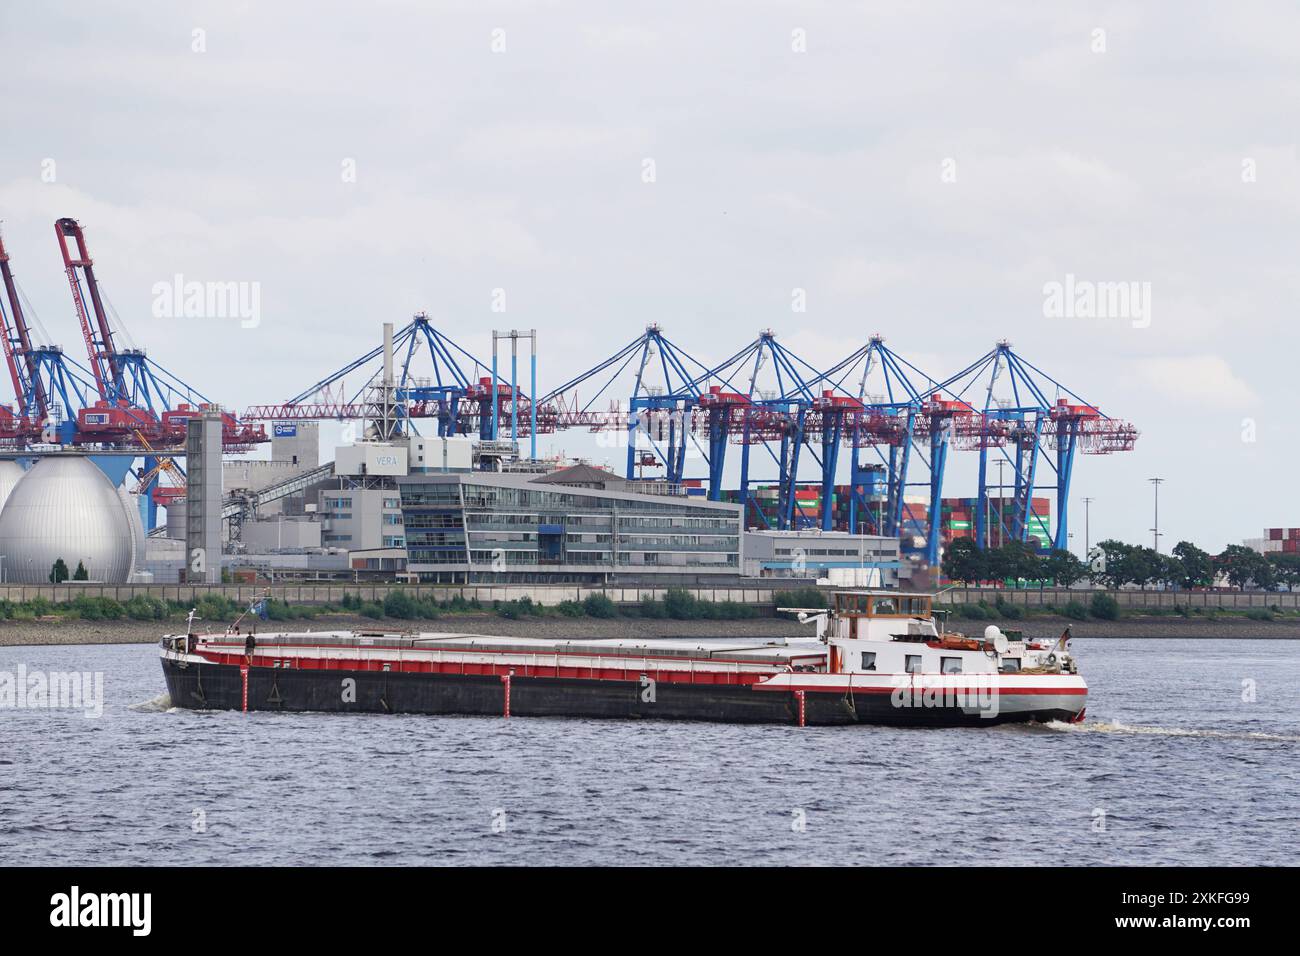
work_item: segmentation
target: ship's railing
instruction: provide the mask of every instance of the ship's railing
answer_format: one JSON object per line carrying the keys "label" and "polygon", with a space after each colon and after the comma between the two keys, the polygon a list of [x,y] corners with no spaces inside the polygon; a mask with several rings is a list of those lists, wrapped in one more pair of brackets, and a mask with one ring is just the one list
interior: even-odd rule
{"label": "ship's railing", "polygon": [[[407,661],[446,664],[490,665],[497,669],[544,667],[655,672],[667,671],[712,673],[729,672],[760,675],[778,673],[796,665],[806,666],[809,659],[820,659],[823,655],[817,652],[774,658],[717,657],[694,655],[670,648],[608,648],[562,645],[544,651],[519,647],[456,645],[437,647],[408,643],[396,647],[336,641],[315,647],[313,657],[320,660],[357,660],[372,664],[401,664]],[[255,657],[274,660],[277,666],[285,666],[276,651],[294,650],[292,657],[309,656],[303,653],[312,638],[324,635],[304,634],[295,642],[256,644]],[[202,649],[232,657],[244,657],[246,646],[234,634],[229,642],[212,639]],[[731,655],[741,654],[744,650],[731,648]]]}
{"label": "ship's railing", "polygon": [[[370,649],[436,651],[441,650],[482,653],[558,653],[573,655],[590,654],[606,657],[680,658],[689,657],[705,660],[728,660],[750,652],[791,646],[783,637],[742,647],[730,642],[728,647],[714,648],[683,642],[681,646],[650,647],[638,646],[619,646],[595,641],[557,642],[543,652],[533,645],[502,640],[474,642],[474,636],[462,634],[404,636],[392,634],[374,635],[331,632],[254,635],[257,651],[266,652],[275,647],[318,647],[366,650]],[[243,648],[246,635],[207,635],[202,640],[207,643]],[[436,647],[446,641],[446,648]]]}

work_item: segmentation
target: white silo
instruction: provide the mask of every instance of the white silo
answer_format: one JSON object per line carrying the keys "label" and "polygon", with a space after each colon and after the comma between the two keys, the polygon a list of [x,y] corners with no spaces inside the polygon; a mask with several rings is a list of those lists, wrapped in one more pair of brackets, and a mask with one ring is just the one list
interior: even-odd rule
{"label": "white silo", "polygon": [[119,486],[116,490],[130,529],[131,553],[131,563],[129,575],[141,569],[144,565],[146,533],[144,529],[139,507],[139,496],[131,492],[125,487]]}
{"label": "white silo", "polygon": [[132,570],[132,529],[115,487],[98,467],[82,456],[48,456],[40,458],[14,487],[0,512],[0,554],[4,555],[5,578],[9,583],[46,584],[55,561],[61,557],[72,574],[79,563],[83,563],[91,580],[116,584],[126,582]]}
{"label": "white silo", "polygon": [[0,510],[2,510],[10,494],[24,474],[24,469],[15,461],[3,458],[0,462]]}

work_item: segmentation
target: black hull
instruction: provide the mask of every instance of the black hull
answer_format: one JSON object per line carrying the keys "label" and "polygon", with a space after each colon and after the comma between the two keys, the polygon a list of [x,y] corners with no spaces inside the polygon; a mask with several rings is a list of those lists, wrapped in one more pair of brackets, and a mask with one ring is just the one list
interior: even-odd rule
{"label": "black hull", "polygon": [[[441,715],[504,716],[507,690],[501,676],[489,676],[251,667],[248,676],[248,711],[375,713]],[[510,716],[688,720],[733,723],[798,724],[800,704],[793,693],[755,690],[748,686],[660,683],[651,692],[636,681],[517,677],[510,679]],[[806,693],[803,718],[808,725],[874,724],[900,726],[986,726],[1002,723],[1075,719],[1070,711],[1050,709],[983,716],[952,707],[895,708],[887,695],[858,695],[851,699],[837,693]],[[238,665],[185,663],[163,658],[162,665],[172,706],[203,710],[243,710],[243,679]]]}

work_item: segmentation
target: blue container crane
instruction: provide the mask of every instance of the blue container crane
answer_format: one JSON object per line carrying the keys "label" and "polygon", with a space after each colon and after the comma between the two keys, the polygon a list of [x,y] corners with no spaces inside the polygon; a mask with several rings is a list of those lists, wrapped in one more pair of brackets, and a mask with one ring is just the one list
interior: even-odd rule
{"label": "blue container crane", "polygon": [[[1052,548],[1068,549],[1068,503],[1076,453],[1101,454],[1131,450],[1139,434],[1132,424],[1110,417],[1012,350],[1011,344],[1005,340],[939,386],[959,399],[983,400],[978,412],[958,425],[959,440],[979,450],[978,495],[974,518],[976,546],[989,547],[993,510],[988,477],[990,450],[1013,468],[1013,500],[1009,510],[999,482],[997,520],[998,540],[1026,541],[1031,531],[1044,531],[1042,519],[1032,514],[1032,500],[1035,490],[1054,490],[1057,516]],[[1052,472],[1052,484],[1040,484],[1040,463]]]}
{"label": "blue container crane", "polygon": [[[617,430],[627,432],[626,478],[633,479],[652,459],[664,463],[666,481],[679,484],[684,477],[687,442],[694,441],[693,414],[701,398],[696,385],[710,369],[669,340],[658,324],[650,324],[643,334],[626,344],[604,360],[542,396],[537,402],[552,428],[582,427],[594,431]],[[611,408],[602,410],[597,407],[602,398],[608,398],[618,382],[625,383],[630,374],[633,388],[625,410],[617,399],[610,399]],[[582,403],[569,394],[588,381],[596,384],[595,391]],[[648,447],[653,455],[643,454]]]}
{"label": "blue container crane", "polygon": [[[491,391],[480,374],[487,366],[433,326],[426,313],[420,312],[393,334],[393,351],[398,363],[394,381],[396,391],[399,434],[412,427],[411,419],[434,418],[439,438],[460,435],[477,425],[481,438],[493,439],[496,435]],[[363,398],[382,374],[382,367],[370,370],[363,385],[337,402],[325,398],[330,388],[350,374],[363,369],[381,359],[384,349],[382,344],[356,358],[281,404],[249,406],[243,417],[245,421],[305,420],[316,419],[354,420],[364,418],[368,407]],[[432,374],[425,379],[415,375],[418,357],[426,353]]]}

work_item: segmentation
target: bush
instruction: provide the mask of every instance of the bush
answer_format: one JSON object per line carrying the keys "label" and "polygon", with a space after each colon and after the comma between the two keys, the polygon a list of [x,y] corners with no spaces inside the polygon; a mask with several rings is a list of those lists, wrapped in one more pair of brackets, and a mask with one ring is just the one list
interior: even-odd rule
{"label": "bush", "polygon": [[719,619],[734,620],[748,619],[757,616],[757,610],[753,605],[727,600],[720,602],[704,602],[712,605]]}
{"label": "bush", "polygon": [[665,613],[668,617],[675,619],[691,619],[704,616],[704,611],[695,597],[683,589],[677,588],[669,588],[666,593],[663,602]]}
{"label": "bush", "polygon": [[996,603],[996,615],[1005,620],[1020,620],[1024,618],[1025,614],[1024,608],[1018,605],[1008,602],[1003,601],[1000,596]]}
{"label": "bush", "polygon": [[384,615],[384,610],[383,606],[376,602],[363,602],[358,610],[361,616],[371,619],[381,619]]}
{"label": "bush", "polygon": [[573,618],[580,617],[584,614],[584,608],[583,604],[577,601],[569,600],[565,600],[558,603],[556,607],[557,612],[564,616]]}
{"label": "bush", "polygon": [[1246,616],[1248,619],[1258,621],[1270,621],[1274,620],[1274,615],[1272,611],[1268,609],[1258,608],[1253,608],[1247,611]]}
{"label": "bush", "polygon": [[234,601],[217,594],[205,594],[198,599],[194,606],[197,618],[208,622],[233,620],[244,608],[236,605]]}
{"label": "bush", "polygon": [[667,616],[667,612],[664,603],[648,595],[642,597],[639,603],[639,612],[641,617],[653,619],[661,619]]}
{"label": "bush", "polygon": [[497,603],[496,608],[498,614],[505,618],[514,620],[527,615],[540,616],[544,614],[544,608],[539,604],[534,603],[528,596],[519,599]]}
{"label": "bush", "polygon": [[828,608],[827,596],[815,587],[805,587],[787,591],[779,591],[772,594],[775,607],[808,608]]}
{"label": "bush", "polygon": [[72,601],[68,603],[63,607],[73,615],[83,620],[93,621],[104,620],[119,620],[127,614],[124,606],[112,598],[102,597],[94,597],[87,595],[80,595]]}
{"label": "bush", "polygon": [[124,604],[124,612],[133,620],[163,620],[169,616],[170,610],[166,602],[147,595],[135,595]]}
{"label": "bush", "polygon": [[1070,600],[1063,610],[1064,616],[1072,619],[1081,621],[1087,619],[1087,610],[1083,604],[1076,600]]}
{"label": "bush", "polygon": [[593,593],[583,600],[583,605],[586,615],[597,618],[612,618],[617,616],[617,609],[613,601],[605,595],[600,593]]}
{"label": "bush", "polygon": [[978,604],[956,604],[952,609],[955,617],[962,619],[978,621],[981,620],[988,620],[990,615],[986,608]]}
{"label": "bush", "polygon": [[1115,598],[1102,592],[1098,592],[1093,595],[1090,604],[1089,611],[1092,616],[1101,620],[1116,620],[1119,616],[1119,605]]}
{"label": "bush", "polygon": [[[266,601],[265,611],[267,619],[274,621],[287,621],[303,619],[315,619],[324,609],[309,605],[290,605],[286,600],[271,598]],[[246,609],[241,608],[241,612]]]}
{"label": "bush", "polygon": [[403,590],[390,590],[383,601],[383,612],[385,616],[400,619],[410,619],[415,617],[417,611],[416,602]]}

